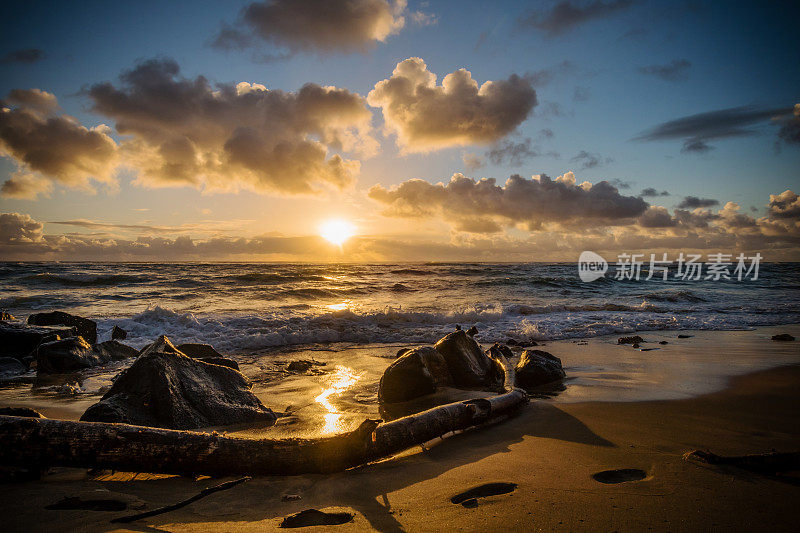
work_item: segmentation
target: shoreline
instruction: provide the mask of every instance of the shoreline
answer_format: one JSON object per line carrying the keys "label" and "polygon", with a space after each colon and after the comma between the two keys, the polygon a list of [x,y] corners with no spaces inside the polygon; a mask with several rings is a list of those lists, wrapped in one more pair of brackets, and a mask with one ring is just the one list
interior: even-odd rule
{"label": "shoreline", "polygon": [[[450,437],[425,451],[415,448],[388,460],[332,475],[256,478],[235,489],[219,493],[182,509],[117,529],[107,521],[126,512],[42,510],[44,506],[69,496],[116,499],[127,503],[130,509],[149,509],[190,496],[229,478],[192,480],[175,476],[56,469],[39,481],[0,485],[0,497],[6,503],[9,531],[29,529],[32,523],[58,530],[121,531],[145,527],[168,531],[260,531],[277,529],[282,518],[307,508],[355,514],[352,522],[334,527],[336,531],[359,531],[370,527],[380,531],[431,530],[430,516],[454,531],[498,530],[651,530],[660,531],[788,529],[793,520],[798,477],[764,477],[728,467],[717,467],[685,461],[681,455],[698,447],[722,454],[758,453],[773,450],[796,451],[800,433],[795,407],[800,400],[800,364],[794,364],[733,377],[726,389],[688,399],[627,402],[595,402],[556,403],[535,400],[516,416],[503,423]],[[450,498],[468,488],[491,482],[516,483],[514,492],[479,498],[474,509],[450,503]],[[638,469],[645,473],[642,480],[605,484],[592,479],[592,474],[613,469]],[[300,496],[300,500],[282,501],[284,495]]]}

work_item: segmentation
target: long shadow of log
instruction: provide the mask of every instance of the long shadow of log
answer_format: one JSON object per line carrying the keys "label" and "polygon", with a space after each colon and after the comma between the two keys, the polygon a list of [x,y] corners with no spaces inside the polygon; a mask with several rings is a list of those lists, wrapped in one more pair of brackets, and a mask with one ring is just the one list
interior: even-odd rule
{"label": "long shadow of log", "polygon": [[[539,437],[604,447],[615,447],[613,443],[596,434],[579,420],[553,405],[545,402],[538,402],[524,408],[515,416],[501,425],[489,428],[470,430],[447,438],[447,444],[431,447],[421,453],[410,453],[389,460],[362,466],[337,474],[255,478],[243,489],[237,491],[236,507],[242,512],[230,521],[237,522],[251,522],[282,517],[312,506],[318,508],[334,507],[352,509],[364,516],[372,528],[382,532],[401,532],[405,529],[392,510],[389,494],[437,477],[453,469],[474,463],[497,454],[510,452],[513,445],[520,443],[527,437]],[[281,494],[297,491],[299,486],[303,491],[303,500],[289,505],[280,503]],[[117,492],[127,492],[134,488],[129,482],[104,482],[114,484],[110,488]],[[184,483],[173,478],[168,479],[134,482],[137,486],[167,483]],[[196,491],[194,485],[186,479],[186,495]],[[194,521],[190,514],[172,517],[181,521]],[[136,490],[139,497],[145,498],[149,490]],[[265,494],[273,495],[265,499]]]}

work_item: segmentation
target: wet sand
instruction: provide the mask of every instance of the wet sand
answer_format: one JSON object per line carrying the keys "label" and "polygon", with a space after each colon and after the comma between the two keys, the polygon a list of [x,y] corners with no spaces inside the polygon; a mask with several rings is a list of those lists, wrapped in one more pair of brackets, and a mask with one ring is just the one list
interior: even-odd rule
{"label": "wet sand", "polygon": [[[418,447],[392,459],[339,474],[256,479],[173,512],[122,527],[108,523],[113,517],[182,500],[221,480],[104,472],[88,474],[85,470],[56,469],[39,481],[0,486],[7,530],[239,531],[277,529],[283,517],[309,508],[354,514],[352,522],[315,530],[358,531],[372,528],[381,531],[593,530],[624,531],[795,530],[800,480],[794,476],[766,477],[730,467],[716,467],[683,460],[683,453],[699,448],[730,455],[772,451],[800,451],[800,344],[768,341],[773,329],[798,334],[797,326],[742,332],[699,332],[679,345],[675,332],[642,335],[669,335],[671,343],[659,351],[640,352],[600,339],[585,345],[564,340],[544,348],[561,357],[573,379],[558,397],[532,401],[517,417],[500,424],[450,437],[424,450]],[[66,496],[126,501],[128,512],[43,510]],[[492,482],[517,484],[512,492],[478,498],[467,506],[451,503],[451,497],[474,487]],[[629,470],[607,478],[594,479],[592,474],[617,469]],[[635,391],[618,395],[623,401],[611,401],[613,390]],[[281,501],[285,495],[300,495],[300,500]],[[371,404],[359,404],[365,413],[372,409]],[[349,410],[346,397],[338,404]]]}

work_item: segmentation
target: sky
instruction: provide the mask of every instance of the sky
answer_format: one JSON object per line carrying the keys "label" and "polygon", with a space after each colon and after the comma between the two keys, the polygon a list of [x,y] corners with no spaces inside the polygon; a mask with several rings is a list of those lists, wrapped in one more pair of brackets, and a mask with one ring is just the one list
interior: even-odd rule
{"label": "sky", "polygon": [[[18,2],[5,7],[0,44],[0,260],[239,261],[574,261],[583,249],[604,253],[760,253],[768,260],[800,260],[800,32],[795,31],[800,9],[795,2],[742,2],[615,0],[516,2],[345,0],[274,0],[262,2]],[[340,239],[322,237],[332,221],[339,221]]]}

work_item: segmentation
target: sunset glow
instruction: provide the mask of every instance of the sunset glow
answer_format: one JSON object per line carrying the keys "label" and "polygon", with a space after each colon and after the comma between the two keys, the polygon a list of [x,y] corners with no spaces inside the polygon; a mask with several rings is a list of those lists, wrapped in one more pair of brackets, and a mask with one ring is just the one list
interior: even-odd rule
{"label": "sunset glow", "polygon": [[334,219],[324,222],[320,227],[320,235],[325,239],[331,243],[340,246],[354,235],[355,227],[350,223],[340,219]]}

